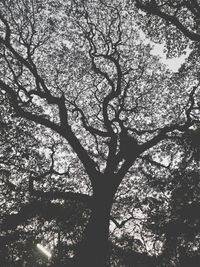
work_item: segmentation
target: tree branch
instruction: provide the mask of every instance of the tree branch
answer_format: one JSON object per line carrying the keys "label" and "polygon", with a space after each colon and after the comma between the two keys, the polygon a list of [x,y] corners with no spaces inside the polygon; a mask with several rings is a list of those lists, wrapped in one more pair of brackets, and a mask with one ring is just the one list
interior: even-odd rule
{"label": "tree branch", "polygon": [[157,5],[156,1],[151,1],[151,2],[146,4],[142,3],[143,2],[139,0],[135,0],[136,4],[136,7],[141,9],[152,15],[154,15],[158,16],[163,19],[167,22],[171,23],[173,25],[179,30],[187,37],[190,39],[190,40],[199,42],[200,40],[200,34],[196,33],[191,30],[190,30],[180,22],[178,18],[176,17],[163,12],[160,10],[158,4]]}
{"label": "tree branch", "polygon": [[71,217],[72,211],[73,210],[68,210],[70,209],[62,206],[63,205],[53,203],[49,203],[42,201],[34,201],[34,202],[24,205],[23,205],[18,213],[5,216],[4,217],[4,218],[0,224],[0,229],[3,230],[7,230],[15,228],[19,225],[25,223],[27,223],[29,219],[31,219],[39,215],[48,220],[55,218],[69,219]]}

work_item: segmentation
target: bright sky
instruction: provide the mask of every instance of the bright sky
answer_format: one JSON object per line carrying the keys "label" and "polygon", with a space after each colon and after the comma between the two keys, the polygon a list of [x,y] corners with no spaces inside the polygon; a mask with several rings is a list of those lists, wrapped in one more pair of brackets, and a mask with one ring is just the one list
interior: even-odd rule
{"label": "bright sky", "polygon": [[163,64],[167,65],[169,69],[170,69],[174,72],[177,72],[181,65],[182,64],[183,64],[185,60],[188,56],[190,52],[190,49],[186,50],[186,54],[183,54],[179,57],[170,59],[166,59],[166,54],[164,52],[164,45],[162,44],[154,44],[153,47],[153,49],[151,53],[153,55],[160,56],[160,60]]}
{"label": "bright sky", "polygon": [[153,48],[151,52],[152,55],[159,56],[160,58],[160,62],[166,65],[167,65],[168,68],[174,72],[177,72],[180,67],[184,62],[187,57],[188,57],[190,52],[191,52],[190,49],[186,49],[184,55],[183,53],[180,57],[169,59],[166,58],[166,53],[164,53],[164,44],[157,44],[151,41],[146,36],[142,30],[139,30],[140,38],[147,44],[151,44],[151,45]]}

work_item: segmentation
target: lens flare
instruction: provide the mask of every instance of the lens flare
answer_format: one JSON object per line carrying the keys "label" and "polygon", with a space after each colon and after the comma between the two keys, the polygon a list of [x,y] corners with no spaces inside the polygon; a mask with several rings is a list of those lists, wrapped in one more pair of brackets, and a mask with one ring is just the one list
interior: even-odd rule
{"label": "lens flare", "polygon": [[37,248],[42,252],[49,258],[53,257],[52,256],[50,252],[40,244],[37,244]]}

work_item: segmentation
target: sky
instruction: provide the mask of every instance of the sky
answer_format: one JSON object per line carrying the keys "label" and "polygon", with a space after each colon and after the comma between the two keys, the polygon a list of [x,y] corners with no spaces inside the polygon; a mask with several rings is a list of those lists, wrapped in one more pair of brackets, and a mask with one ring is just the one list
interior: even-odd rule
{"label": "sky", "polygon": [[164,52],[164,44],[153,44],[153,48],[151,52],[152,55],[160,56],[160,62],[166,65],[167,65],[168,68],[174,72],[177,72],[180,67],[184,62],[187,57],[189,56],[190,50],[188,49],[185,54],[183,54],[179,57],[174,58],[170,59],[168,59],[166,58],[166,54]]}
{"label": "sky", "polygon": [[138,29],[141,40],[146,44],[150,44],[152,48],[151,54],[160,57],[160,62],[166,65],[170,70],[174,72],[178,72],[178,70],[185,61],[186,59],[189,55],[191,51],[189,48],[186,48],[186,49],[183,54],[179,57],[169,59],[169,57],[167,60],[166,53],[164,53],[165,47],[164,43],[162,44],[152,42],[145,34],[141,29]]}

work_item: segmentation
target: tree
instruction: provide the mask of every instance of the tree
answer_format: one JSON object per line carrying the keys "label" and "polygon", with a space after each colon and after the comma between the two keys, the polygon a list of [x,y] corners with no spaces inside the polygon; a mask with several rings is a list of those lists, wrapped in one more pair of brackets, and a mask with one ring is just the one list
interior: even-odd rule
{"label": "tree", "polygon": [[[200,6],[197,0],[175,1],[167,1],[163,0],[163,1],[152,0],[148,1],[144,0],[136,0],[132,1],[136,7],[143,11],[147,14],[146,19],[143,13],[143,19],[139,21],[142,23],[145,21],[145,27],[143,28],[154,40],[158,40],[166,42],[166,46],[168,55],[172,57],[176,54],[181,54],[188,45],[193,48],[194,43],[189,42],[189,40],[193,41],[198,43],[200,41],[199,22],[199,16]],[[154,32],[151,31],[153,26]]]}
{"label": "tree", "polygon": [[148,219],[146,223],[147,228],[157,235],[157,238],[161,240],[161,238],[164,239],[162,252],[158,258],[159,266],[198,266],[199,253],[198,249],[199,237],[199,183],[199,174],[194,162],[189,163],[181,171],[181,167],[175,171],[168,178],[170,182],[167,184],[163,183],[162,187],[156,180],[152,185],[156,188],[161,187],[161,191],[167,193],[167,197],[163,199],[161,197],[155,197],[152,202],[151,200],[152,206],[148,213]]}
{"label": "tree", "polygon": [[[199,258],[198,249],[196,252],[196,246],[198,242],[199,233],[195,230],[199,220],[197,213],[199,202],[196,196],[196,190],[199,190],[198,180],[199,180],[198,168],[199,156],[199,124],[197,126],[185,132],[183,136],[182,145],[184,145],[184,159],[181,166],[175,174],[175,178],[172,181],[173,191],[168,203],[169,210],[164,217],[161,210],[157,215],[159,220],[158,214],[160,213],[161,223],[161,231],[159,235],[164,232],[166,236],[166,243],[162,262],[166,256],[168,263],[164,262],[165,267],[167,263],[171,266],[169,262],[174,261],[175,266],[181,266],[198,265]],[[182,77],[187,73],[194,82],[199,80],[199,42],[200,38],[199,31],[199,14],[200,6],[198,1],[155,1],[134,1],[137,7],[146,13],[142,13],[143,18],[147,15],[145,19],[140,21],[146,33],[154,40],[158,42],[164,42],[168,57],[172,57],[175,55],[180,55],[186,47],[190,49],[190,55],[179,71]],[[196,104],[196,114],[198,114],[199,108]],[[155,215],[157,229],[159,229],[157,220]],[[198,94],[197,100],[200,98]],[[153,27],[154,32],[151,31]]]}
{"label": "tree", "polygon": [[[84,182],[79,184],[83,192],[70,192],[65,183],[61,183],[64,187],[57,190],[51,185],[49,175],[35,174],[29,177],[29,191],[35,198],[53,200],[57,199],[74,200],[87,203],[91,210],[91,216],[85,230],[83,241],[74,259],[74,266],[107,266],[108,260],[108,243],[110,215],[115,195],[124,178],[130,179],[138,165],[138,160],[154,160],[156,153],[155,147],[177,138],[199,121],[194,115],[195,99],[198,89],[198,83],[187,83],[188,92],[186,92],[184,83],[175,83],[175,77],[150,54],[150,46],[138,42],[139,35],[134,22],[135,13],[126,5],[124,1],[106,2],[98,0],[94,1],[48,1],[42,2],[37,0],[21,1],[0,1],[1,12],[0,17],[1,24],[0,33],[0,52],[1,66],[0,85],[1,91],[9,97],[10,104],[16,117],[33,122],[33,132],[39,124],[51,134],[55,133],[56,138],[70,155],[66,161],[62,161],[64,173],[69,160],[73,161],[74,179],[80,181],[79,173]],[[92,190],[92,195],[83,193],[85,185],[85,177],[89,179]],[[62,175],[59,171],[55,170],[52,159],[51,174]],[[49,184],[48,189],[44,187],[46,180]],[[19,210],[17,216],[23,219]]]}

